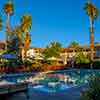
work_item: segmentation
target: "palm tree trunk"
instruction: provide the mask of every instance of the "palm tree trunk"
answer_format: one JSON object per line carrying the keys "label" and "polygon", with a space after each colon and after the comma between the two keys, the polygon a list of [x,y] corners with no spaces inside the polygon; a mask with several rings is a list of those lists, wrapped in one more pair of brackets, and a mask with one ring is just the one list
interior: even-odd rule
{"label": "palm tree trunk", "polygon": [[24,52],[24,57],[25,59],[23,60],[26,60],[27,54],[27,49],[26,42],[25,40]]}
{"label": "palm tree trunk", "polygon": [[6,49],[5,47],[6,51],[8,47],[8,36],[9,30],[9,26],[10,14],[8,12],[8,16],[6,24]]}
{"label": "palm tree trunk", "polygon": [[29,49],[30,42],[30,38],[29,33],[28,31],[26,34],[26,38],[27,42],[26,40],[27,49]]}
{"label": "palm tree trunk", "polygon": [[93,20],[90,16],[90,67],[93,68],[94,55],[94,39],[93,26]]}
{"label": "palm tree trunk", "polygon": [[25,33],[26,33],[25,41],[24,52],[25,50],[24,56],[25,54],[25,61],[27,56],[27,51],[29,47],[28,38],[28,31],[26,29]]}

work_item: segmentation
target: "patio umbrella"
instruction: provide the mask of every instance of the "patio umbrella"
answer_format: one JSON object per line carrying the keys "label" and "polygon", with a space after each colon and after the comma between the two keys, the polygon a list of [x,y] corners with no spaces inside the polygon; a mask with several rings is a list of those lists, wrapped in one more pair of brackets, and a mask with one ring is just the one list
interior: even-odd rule
{"label": "patio umbrella", "polygon": [[48,57],[48,60],[55,61],[62,61],[62,59],[54,57],[50,57],[49,59]]}
{"label": "patio umbrella", "polygon": [[35,57],[34,59],[39,60],[43,60],[45,58],[41,57],[37,56],[39,57]]}
{"label": "patio umbrella", "polygon": [[18,56],[15,55],[10,53],[8,53],[1,55],[0,58],[5,59],[18,59]]}

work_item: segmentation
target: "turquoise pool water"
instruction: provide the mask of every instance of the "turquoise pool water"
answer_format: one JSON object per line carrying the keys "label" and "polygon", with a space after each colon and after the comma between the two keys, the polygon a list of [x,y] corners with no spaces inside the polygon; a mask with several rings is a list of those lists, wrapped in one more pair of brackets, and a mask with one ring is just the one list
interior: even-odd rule
{"label": "turquoise pool water", "polygon": [[[82,70],[73,69],[69,70],[61,70],[53,72],[51,72],[47,74],[46,74],[43,76],[37,78],[40,79],[30,84],[29,85],[29,90],[30,88],[38,91],[47,92],[47,93],[50,92],[56,92],[61,91],[77,86],[87,83],[88,83],[88,82],[93,76],[97,76],[98,74],[100,77],[100,70]],[[14,75],[8,76],[4,76],[0,78],[1,80],[5,80],[11,82],[15,82],[15,83],[19,81],[17,80],[23,80],[23,81],[31,77],[33,78],[37,76],[33,73],[30,74]]]}
{"label": "turquoise pool water", "polygon": [[79,86],[83,84],[87,84],[92,77],[95,76],[99,75],[100,77],[100,70],[69,70],[65,71],[58,71],[50,73],[40,77],[38,81],[34,82],[32,88],[36,90],[44,92],[49,92],[47,93],[52,92],[56,92],[61,91],[72,88],[72,87]]}
{"label": "turquoise pool water", "polygon": [[36,77],[37,79],[31,84],[31,88],[33,88],[33,89],[45,92],[55,92],[67,89],[71,87],[75,86],[75,80],[73,79],[68,75],[62,74],[63,73],[59,73],[55,72],[57,73],[48,73],[48,74]]}

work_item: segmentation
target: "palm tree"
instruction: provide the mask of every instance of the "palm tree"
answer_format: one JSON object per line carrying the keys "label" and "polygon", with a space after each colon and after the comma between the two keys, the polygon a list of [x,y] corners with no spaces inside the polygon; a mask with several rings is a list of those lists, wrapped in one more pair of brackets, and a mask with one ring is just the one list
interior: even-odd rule
{"label": "palm tree", "polygon": [[[1,13],[0,15],[0,31],[2,31],[3,25],[3,21]],[[4,50],[5,44],[1,42],[0,44],[0,48],[3,48]]]}
{"label": "palm tree", "polygon": [[0,15],[0,32],[2,30],[3,24],[3,20],[1,14]]}
{"label": "palm tree", "polygon": [[96,6],[90,2],[89,2],[85,4],[84,8],[86,12],[90,19],[90,67],[92,68],[93,67],[94,55],[94,36],[93,29],[93,25],[94,19],[95,21],[98,17],[98,10]]}
{"label": "palm tree", "polygon": [[25,40],[25,44],[24,48],[25,52],[25,59],[26,57],[26,53],[29,47],[30,41],[31,43],[31,38],[29,33],[29,29],[33,28],[32,27],[32,17],[27,13],[21,18],[20,22],[21,24],[21,28],[22,30],[25,34],[26,35]]}
{"label": "palm tree", "polygon": [[8,17],[6,23],[6,49],[7,51],[8,43],[8,39],[9,27],[10,16],[14,14],[14,5],[12,1],[8,1],[4,3],[3,8],[3,12],[8,15],[6,16]]}

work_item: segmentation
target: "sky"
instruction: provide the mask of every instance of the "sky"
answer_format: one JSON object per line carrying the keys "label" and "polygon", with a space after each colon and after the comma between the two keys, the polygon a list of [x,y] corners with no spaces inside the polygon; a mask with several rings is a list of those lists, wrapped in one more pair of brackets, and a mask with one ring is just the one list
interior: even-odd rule
{"label": "sky", "polygon": [[[59,42],[61,43],[63,47],[67,47],[72,41],[76,41],[79,42],[80,45],[89,45],[89,19],[84,10],[84,4],[88,1],[86,0],[12,0],[14,3],[15,12],[13,16],[11,16],[10,21],[10,27],[18,26],[20,23],[20,19],[24,14],[28,12],[32,17],[32,29],[30,29],[30,33],[32,37],[32,39],[31,46],[36,47],[42,48],[45,47],[51,42],[56,41],[54,42]],[[4,22],[3,30],[0,33],[0,40],[5,41],[5,26],[7,17],[8,16],[4,14],[2,10],[3,5],[6,0],[0,0],[0,12],[2,15]],[[95,42],[100,42],[100,15],[96,21],[95,20],[94,27],[94,33],[95,37],[94,38]],[[94,4],[98,7],[100,13],[100,4],[99,0],[92,0]]]}

